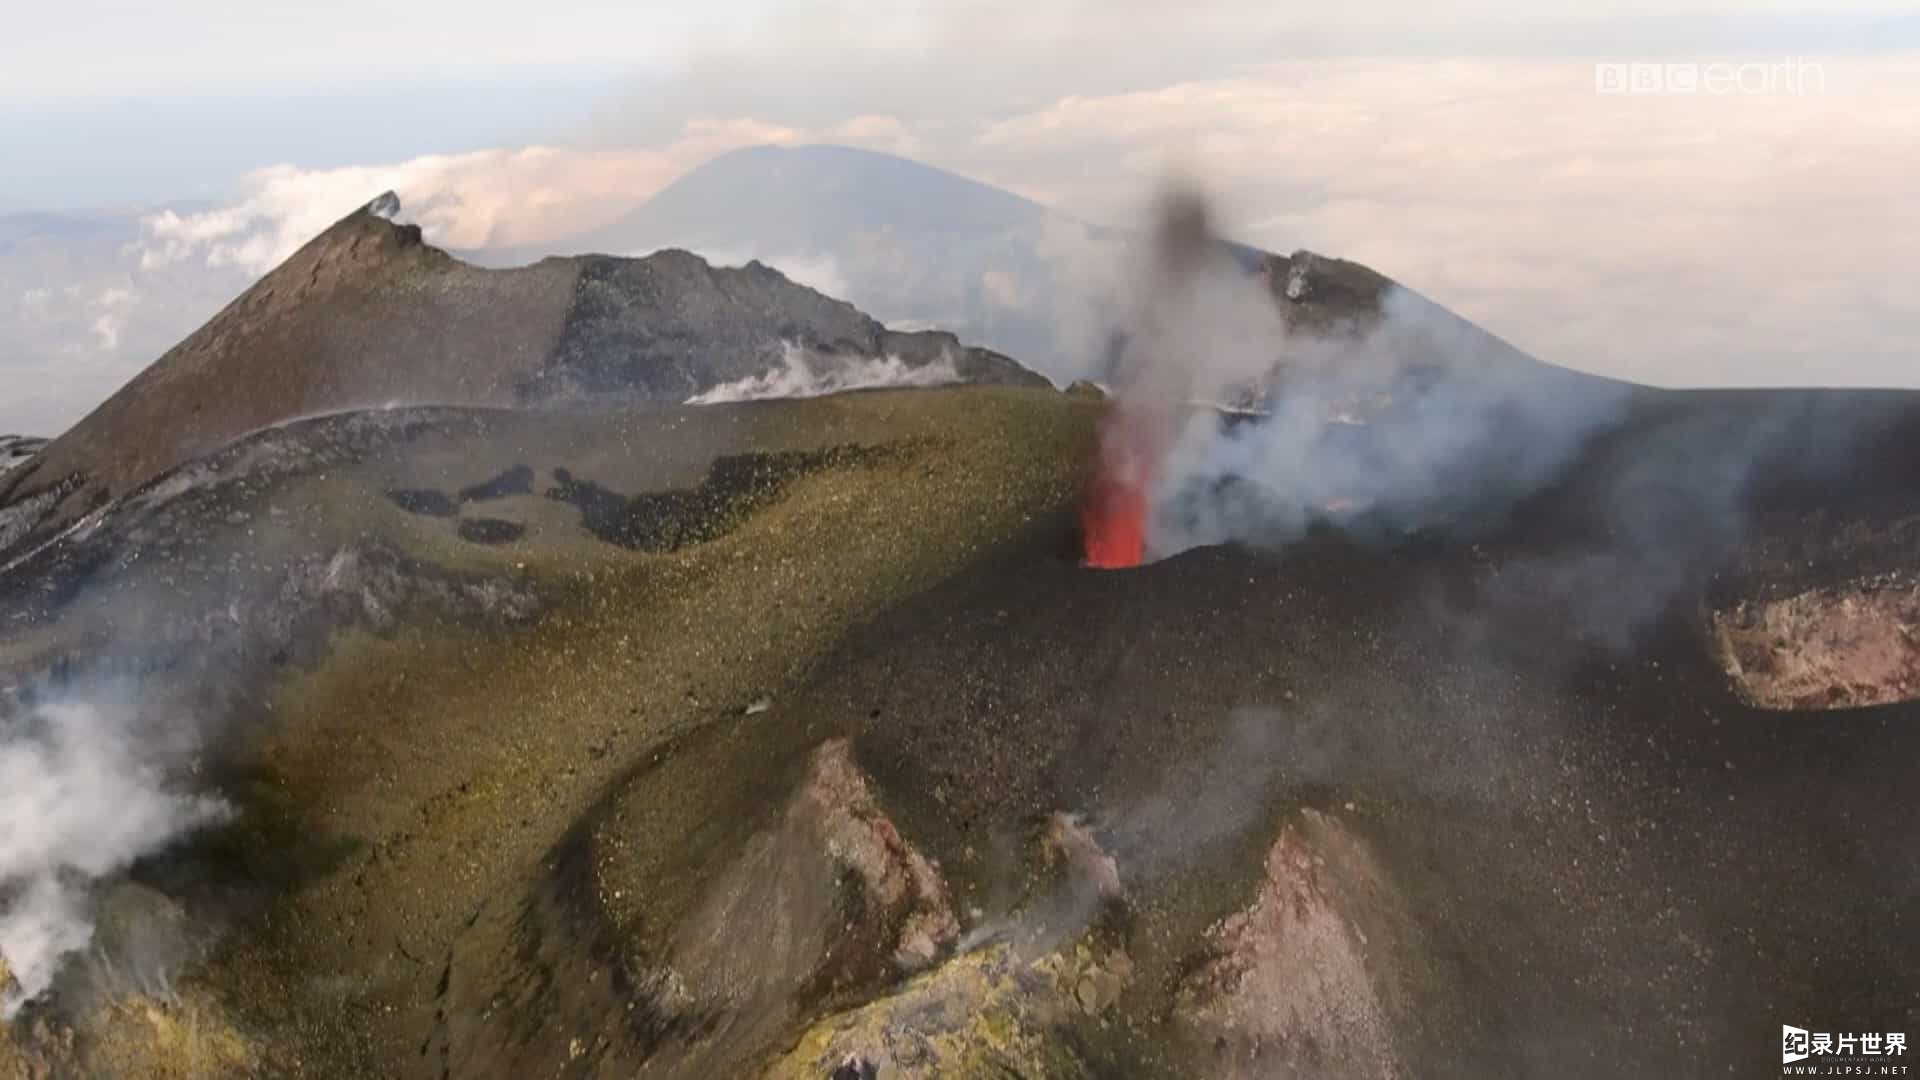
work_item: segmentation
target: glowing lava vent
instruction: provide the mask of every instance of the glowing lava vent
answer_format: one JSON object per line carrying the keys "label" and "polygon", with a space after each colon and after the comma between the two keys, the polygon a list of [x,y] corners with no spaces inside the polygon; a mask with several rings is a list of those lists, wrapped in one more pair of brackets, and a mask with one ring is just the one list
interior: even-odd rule
{"label": "glowing lava vent", "polygon": [[1120,410],[1110,415],[1103,428],[1098,461],[1081,513],[1085,565],[1095,568],[1120,569],[1139,566],[1144,560],[1149,485],[1152,479],[1152,465],[1156,458],[1148,425]]}

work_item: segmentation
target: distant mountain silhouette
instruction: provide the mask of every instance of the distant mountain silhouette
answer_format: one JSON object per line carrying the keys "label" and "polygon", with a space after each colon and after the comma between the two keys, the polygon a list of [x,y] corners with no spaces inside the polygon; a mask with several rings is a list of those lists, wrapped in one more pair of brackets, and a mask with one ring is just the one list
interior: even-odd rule
{"label": "distant mountain silhouette", "polygon": [[[936,326],[1008,355],[1060,383],[1105,376],[1133,236],[1126,231],[1082,223],[1018,195],[919,162],[872,151],[825,145],[796,147],[761,146],[726,153],[694,169],[621,220],[556,246],[559,251],[636,255],[663,248],[686,248],[725,265],[759,259],[820,290],[845,298],[892,326]],[[1246,271],[1266,276],[1289,323],[1322,334],[1374,325],[1384,298],[1393,292],[1442,330],[1446,341],[1409,344],[1455,363],[1468,353],[1498,357],[1498,362],[1533,367],[1538,363],[1487,332],[1362,265],[1303,251],[1281,256],[1238,243],[1228,245]],[[531,262],[531,251],[493,251],[476,256],[495,265]]]}
{"label": "distant mountain silhouette", "polygon": [[[555,250],[633,255],[668,247],[686,248],[728,265],[759,258],[807,284],[844,297],[890,325],[938,326],[1022,360],[1062,382],[1091,372],[1097,359],[1096,317],[1084,307],[1118,247],[1118,233],[1085,225],[1020,196],[937,168],[882,153],[836,146],[758,147],[729,152],[691,171],[623,219],[555,246]],[[492,263],[529,262],[530,251],[488,252],[481,258]]]}
{"label": "distant mountain silhouette", "polygon": [[1053,213],[1044,206],[1001,189],[901,157],[846,147],[824,145],[793,148],[764,146],[732,151],[695,168],[600,234],[618,244],[647,244],[679,230],[718,242],[775,244],[802,249],[817,249],[840,243],[849,235],[879,227],[963,236],[985,231],[1016,231],[1040,228]]}

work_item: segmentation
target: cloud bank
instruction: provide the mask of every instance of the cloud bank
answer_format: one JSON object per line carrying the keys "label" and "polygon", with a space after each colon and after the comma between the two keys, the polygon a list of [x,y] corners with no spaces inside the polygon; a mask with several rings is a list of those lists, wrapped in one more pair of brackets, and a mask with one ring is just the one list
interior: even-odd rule
{"label": "cloud bank", "polygon": [[[686,111],[674,103],[745,54],[694,54],[678,77],[650,88],[646,113],[616,102],[580,141],[322,170],[281,164],[250,173],[226,204],[150,213],[107,269],[0,250],[0,387],[0,427],[54,431],[207,317],[244,282],[373,193],[392,188],[432,241],[459,249],[562,253],[710,155],[752,143],[840,142],[899,152],[1028,195],[1083,221],[1131,223],[1169,171],[1198,175],[1218,197],[1223,231],[1277,252],[1304,247],[1365,262],[1544,358],[1581,369],[1666,385],[1919,385],[1920,299],[1903,285],[1920,273],[1920,206],[1905,190],[1920,165],[1920,53],[1848,54],[1803,58],[1823,65],[1819,93],[1623,96],[1596,94],[1593,55],[1281,60],[1195,78],[1195,59],[1057,86],[1043,80],[986,88],[962,109],[948,80],[939,101],[913,92],[892,59],[857,53],[845,83],[872,92],[843,99],[831,90],[792,102],[775,93],[794,73],[747,81],[711,103],[724,118],[661,123]],[[1059,326],[1100,323],[1099,283],[1037,295],[1028,276],[983,264],[974,275],[982,317],[1040,319]],[[749,252],[825,286],[901,278],[882,263],[899,254],[877,222],[858,257],[814,251]],[[1064,264],[1083,277],[1102,277],[1101,259],[1072,258]],[[1060,262],[1057,237],[1030,242],[1039,260]],[[881,318],[945,319],[949,311],[877,312]],[[1063,336],[1096,348],[1097,331]]]}
{"label": "cloud bank", "polygon": [[242,196],[227,205],[196,213],[163,212],[144,218],[140,267],[149,270],[196,260],[211,268],[234,266],[254,275],[265,273],[322,230],[381,191],[396,192],[408,218],[435,244],[457,249],[524,247],[551,243],[609,220],[638,203],[689,168],[714,155],[740,146],[797,141],[800,132],[745,119],[729,121],[699,120],[689,123],[677,140],[659,148],[595,149],[541,146],[422,157],[390,164],[308,170],[284,163],[254,171],[241,179]]}

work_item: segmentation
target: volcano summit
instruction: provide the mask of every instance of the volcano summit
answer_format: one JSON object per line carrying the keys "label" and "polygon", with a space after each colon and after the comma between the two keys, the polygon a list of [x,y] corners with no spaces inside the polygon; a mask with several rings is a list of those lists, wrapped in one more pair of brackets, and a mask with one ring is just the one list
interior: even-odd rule
{"label": "volcano summit", "polygon": [[[1648,390],[1543,365],[1366,268],[1317,255],[1268,256],[1219,241],[1200,207],[1172,204],[1142,257],[1141,285],[1111,321],[1104,393],[1059,390],[1012,360],[935,332],[898,333],[763,266],[721,271],[682,251],[477,270],[370,212],[327,231],[77,426],[0,481],[0,1057],[7,1075],[1170,1077],[1742,1075],[1770,1067],[1783,1020],[1898,1031],[1912,1026],[1920,865],[1904,834],[1920,805],[1920,648],[1905,629],[1919,616],[1920,396],[1892,392]],[[795,349],[813,373],[941,368],[943,385],[693,406],[781,383]],[[1143,468],[1123,477],[1124,570],[1083,566],[1112,502],[1115,439]]]}

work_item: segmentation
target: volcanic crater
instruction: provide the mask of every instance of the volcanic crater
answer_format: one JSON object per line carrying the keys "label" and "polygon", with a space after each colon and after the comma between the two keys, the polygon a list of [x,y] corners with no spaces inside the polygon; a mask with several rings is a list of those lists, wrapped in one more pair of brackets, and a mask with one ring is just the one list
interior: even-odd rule
{"label": "volcanic crater", "polygon": [[[1229,540],[1158,549],[1147,476],[1104,473],[1118,401],[1052,390],[980,353],[982,385],[699,408],[636,400],[687,391],[703,316],[771,303],[871,353],[902,342],[851,309],[758,271],[716,272],[686,255],[543,265],[489,279],[364,213],[322,238],[172,357],[186,382],[215,378],[246,340],[292,350],[344,312],[415,345],[472,316],[462,281],[553,316],[532,345],[488,339],[485,385],[434,384],[460,403],[292,416],[264,399],[189,434],[157,374],[0,482],[17,518],[0,576],[0,728],[14,736],[132,679],[134,731],[197,735],[181,774],[232,812],[90,886],[192,960],[130,987],[104,979],[152,940],[117,927],[0,1033],[0,1068],[33,1075],[1089,1076],[1714,1075],[1771,1069],[1776,1024],[1801,1018],[1897,1029],[1914,1017],[1916,863],[1902,832],[1920,808],[1909,611],[1920,395],[1839,391],[1663,392],[1526,367],[1526,394],[1604,396],[1610,410],[1559,458],[1478,473],[1496,480],[1385,529],[1339,511],[1245,517]],[[1384,278],[1307,254],[1250,262],[1275,303],[1352,309],[1285,308],[1289,325],[1339,337],[1373,317]],[[1418,371],[1340,440],[1377,440],[1421,419]],[[348,405],[371,366],[298,400]],[[1473,338],[1484,371],[1533,360]],[[112,444],[136,419],[179,438]],[[475,543],[482,521],[521,530]]]}

